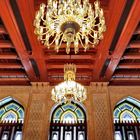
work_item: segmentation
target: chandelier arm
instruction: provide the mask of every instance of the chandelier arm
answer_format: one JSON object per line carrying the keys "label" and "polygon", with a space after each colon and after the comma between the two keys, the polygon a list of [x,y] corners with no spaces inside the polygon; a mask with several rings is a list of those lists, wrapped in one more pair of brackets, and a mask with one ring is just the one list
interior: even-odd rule
{"label": "chandelier arm", "polygon": [[[51,43],[48,45],[51,46],[53,44],[57,37],[56,35],[55,37]],[[62,35],[62,31],[61,34],[59,35]]]}
{"label": "chandelier arm", "polygon": [[59,34],[62,35],[61,39],[59,44],[61,45],[63,40],[64,34],[63,33]]}
{"label": "chandelier arm", "polygon": [[82,41],[80,35],[82,34],[78,33],[80,34],[77,34],[80,42],[83,47],[84,47],[84,45]]}
{"label": "chandelier arm", "polygon": [[[94,43],[89,40],[88,41],[89,43],[93,45],[96,45]],[[93,37],[93,39],[94,39],[94,38]]]}

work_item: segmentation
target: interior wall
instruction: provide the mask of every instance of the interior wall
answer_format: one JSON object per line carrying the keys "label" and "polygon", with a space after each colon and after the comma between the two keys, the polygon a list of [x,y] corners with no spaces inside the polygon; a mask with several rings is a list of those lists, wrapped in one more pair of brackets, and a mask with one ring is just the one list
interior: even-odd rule
{"label": "interior wall", "polygon": [[[136,86],[128,86],[108,86],[107,83],[91,83],[91,85],[87,87],[88,93],[87,100],[83,103],[86,109],[88,129],[87,128],[88,136],[88,140],[113,140],[113,110],[117,102],[124,98],[128,96],[130,96],[139,100],[140,100],[140,87]],[[49,129],[50,115],[52,108],[55,104],[51,99],[51,88],[48,83],[33,83],[32,86],[1,86],[0,89],[0,99],[2,99],[8,96],[10,96],[16,99],[17,100],[24,106],[25,110],[25,119],[23,135],[23,140],[46,140],[49,136]]]}

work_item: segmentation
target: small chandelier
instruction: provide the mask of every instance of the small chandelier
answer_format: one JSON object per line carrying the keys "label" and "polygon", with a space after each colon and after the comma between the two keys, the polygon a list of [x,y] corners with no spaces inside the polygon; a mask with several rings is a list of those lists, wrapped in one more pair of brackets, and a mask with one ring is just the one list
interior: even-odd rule
{"label": "small chandelier", "polygon": [[67,102],[71,102],[69,101],[74,100],[80,102],[84,101],[87,97],[86,95],[86,91],[85,87],[80,84],[76,82],[75,81],[76,66],[73,64],[68,64],[64,65],[64,82],[61,83],[56,86],[52,89],[52,100],[53,100],[58,103],[65,102],[65,103]]}
{"label": "small chandelier", "polygon": [[54,44],[55,44],[55,49],[58,53],[60,47],[62,43],[66,43],[66,53],[69,54],[70,52],[70,47],[73,46],[75,54],[79,52],[79,47],[81,46],[83,47],[85,51],[91,46],[93,47],[99,43],[99,40],[103,39],[103,34],[106,30],[105,20],[102,7],[100,9],[100,4],[98,0],[94,1],[94,11],[93,9],[93,5],[89,3],[89,0],[48,0],[48,4],[46,7],[46,5],[42,3],[39,10],[37,11],[34,22],[35,30],[35,34],[38,35],[38,40],[40,40],[43,44],[49,48]]}

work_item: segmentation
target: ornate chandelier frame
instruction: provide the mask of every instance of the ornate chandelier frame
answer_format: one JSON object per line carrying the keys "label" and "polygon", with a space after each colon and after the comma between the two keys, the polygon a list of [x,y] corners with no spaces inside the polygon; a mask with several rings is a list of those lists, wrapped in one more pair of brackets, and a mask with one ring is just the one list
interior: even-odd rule
{"label": "ornate chandelier frame", "polygon": [[34,22],[35,29],[34,33],[38,36],[38,40],[40,40],[43,44],[49,48],[55,43],[55,50],[58,52],[62,44],[62,43],[66,43],[66,53],[69,54],[71,46],[73,46],[75,54],[79,52],[79,47],[81,46],[83,47],[85,51],[90,48],[91,45],[93,47],[99,43],[99,40],[103,39],[103,34],[106,30],[105,20],[103,10],[100,6],[100,2],[97,0],[95,0],[94,4],[94,8],[93,10],[93,5],[89,3],[89,0],[48,0],[48,1],[47,5],[43,4],[40,5],[40,9],[37,11]]}
{"label": "ornate chandelier frame", "polygon": [[65,65],[64,66],[64,82],[61,83],[55,86],[52,90],[52,100],[53,100],[58,103],[67,102],[71,102],[69,101],[73,100],[80,102],[83,102],[87,97],[86,92],[86,88],[80,84],[76,82],[75,81],[76,66],[73,64],[67,64]]}

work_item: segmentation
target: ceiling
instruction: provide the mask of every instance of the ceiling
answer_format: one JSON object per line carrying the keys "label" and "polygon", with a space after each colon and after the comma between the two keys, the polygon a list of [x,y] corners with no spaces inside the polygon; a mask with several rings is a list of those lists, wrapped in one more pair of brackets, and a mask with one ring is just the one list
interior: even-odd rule
{"label": "ceiling", "polygon": [[[78,54],[74,54],[73,47],[69,55],[66,54],[65,49],[65,44],[63,44],[58,54],[52,48],[48,50],[38,41],[36,36],[34,33],[34,28],[33,23],[35,15],[35,11],[39,8],[39,6],[42,2],[46,3],[46,0],[0,0],[0,67],[0,85],[31,85],[31,82],[48,82],[52,85],[54,85],[62,81],[63,81],[63,68],[64,64],[68,63],[72,63],[76,64],[77,68],[76,81],[81,83],[84,85],[88,85],[92,82],[109,82],[110,85],[140,85],[140,13],[140,0],[101,0],[101,6],[104,10],[105,18],[106,20],[107,30],[104,34],[104,38],[97,47],[89,49],[86,53],[81,47]],[[90,0],[91,4],[95,0]]]}

